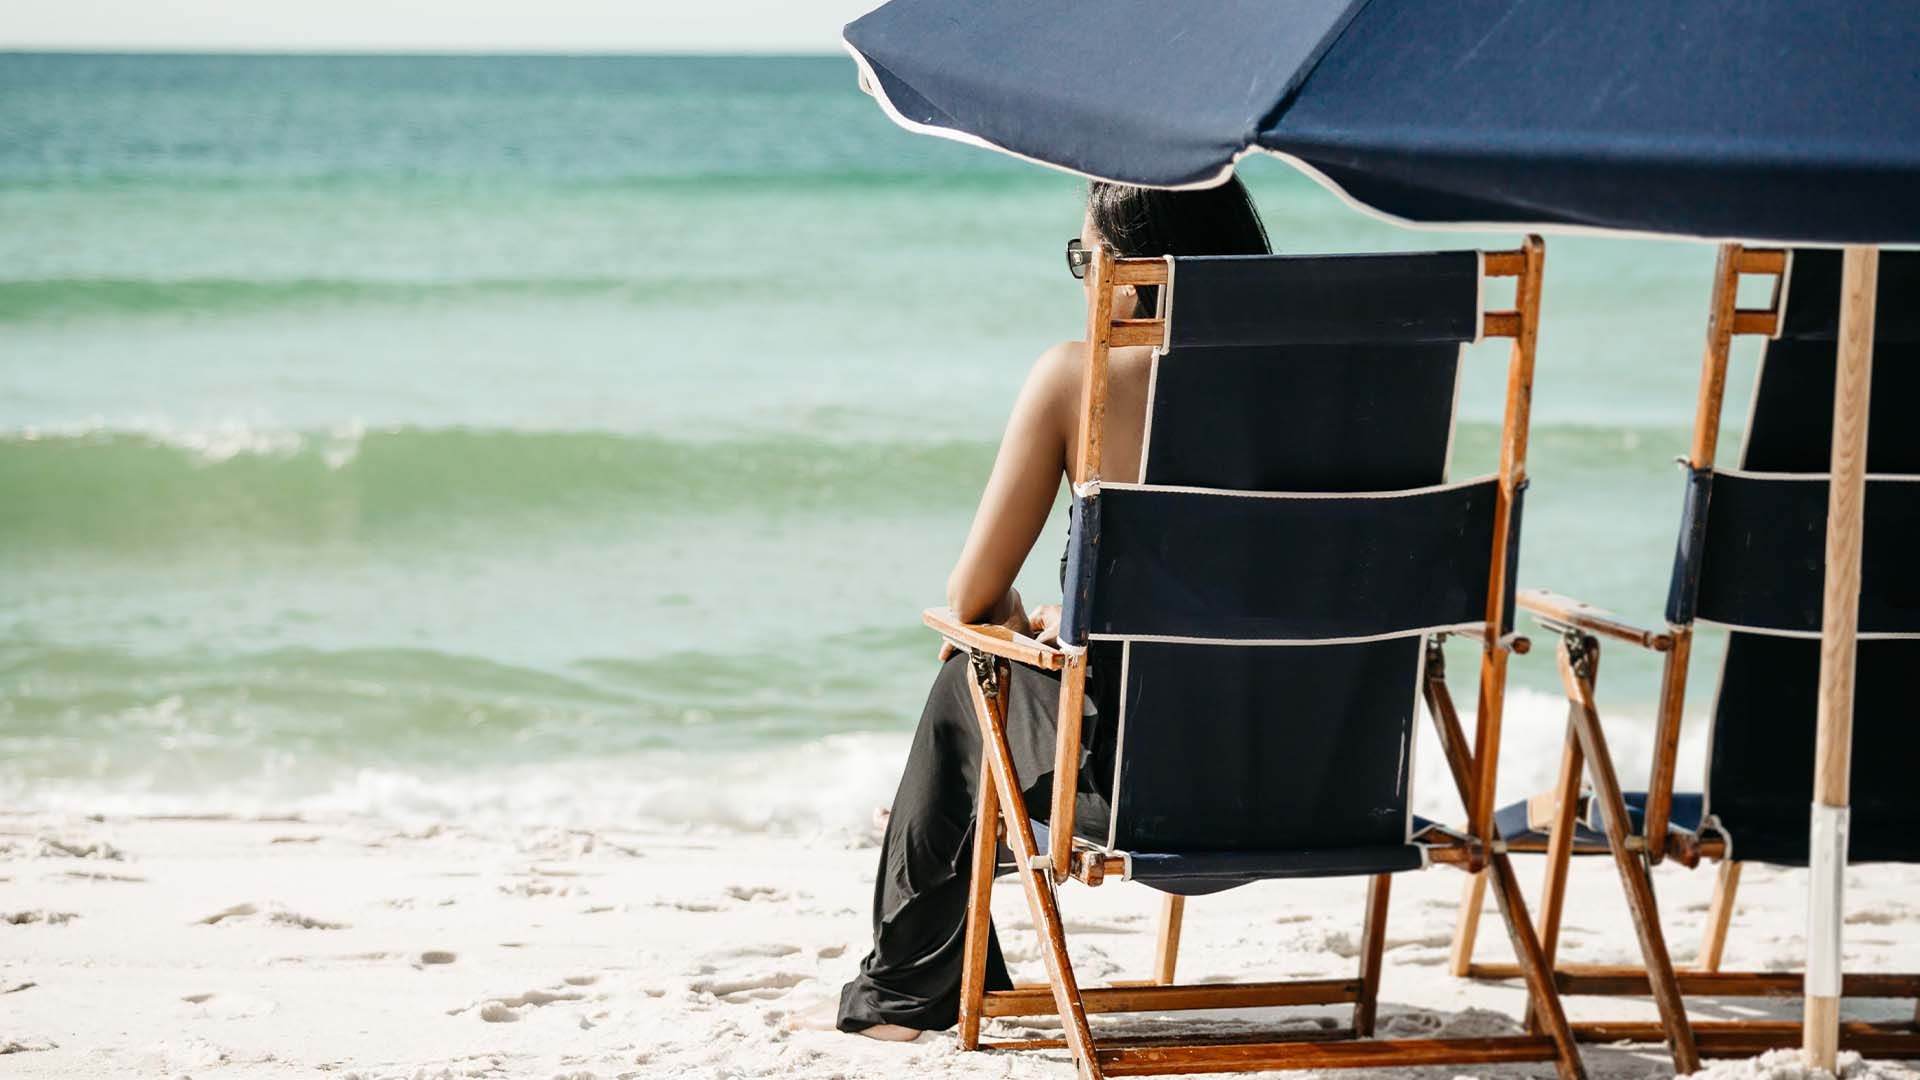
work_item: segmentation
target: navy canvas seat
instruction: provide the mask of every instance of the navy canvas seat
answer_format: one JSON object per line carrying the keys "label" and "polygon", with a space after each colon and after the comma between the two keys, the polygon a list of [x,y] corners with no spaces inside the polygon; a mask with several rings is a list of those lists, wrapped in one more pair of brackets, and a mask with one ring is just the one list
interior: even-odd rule
{"label": "navy canvas seat", "polygon": [[[1533,820],[1531,803],[1523,800],[1501,807],[1494,815],[1501,837],[1516,848],[1544,847],[1550,837],[1547,825]],[[1597,802],[1590,802],[1576,819],[1574,846],[1575,854],[1604,854],[1609,851],[1602,818],[1602,810]],[[1699,794],[1682,794],[1674,795],[1669,820],[1670,827],[1697,832],[1702,818],[1703,800]],[[1623,792],[1628,813],[1628,829],[1636,835],[1641,834],[1645,827],[1647,791]]]}
{"label": "navy canvas seat", "polygon": [[[1368,875],[1418,869],[1423,865],[1420,848],[1407,842],[1363,847],[1345,846],[1291,848],[1277,851],[1244,851],[1126,852],[1125,879],[1142,882],[1166,892],[1190,896],[1218,892],[1256,881],[1291,878]],[[1044,822],[1034,822],[1036,841],[1045,846],[1050,835]],[[1433,823],[1417,816],[1413,819],[1415,836]]]}

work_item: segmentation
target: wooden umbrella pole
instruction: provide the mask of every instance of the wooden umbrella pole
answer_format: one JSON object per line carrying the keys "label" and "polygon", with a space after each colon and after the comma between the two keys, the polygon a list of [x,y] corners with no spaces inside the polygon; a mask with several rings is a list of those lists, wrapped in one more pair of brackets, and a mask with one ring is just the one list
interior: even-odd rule
{"label": "wooden umbrella pole", "polygon": [[1834,409],[1813,805],[1811,809],[1808,953],[1805,981],[1804,1049],[1808,1065],[1835,1073],[1836,1069],[1841,973],[1842,888],[1846,863],[1850,761],[1868,424],[1879,251],[1875,247],[1853,246],[1844,249]]}

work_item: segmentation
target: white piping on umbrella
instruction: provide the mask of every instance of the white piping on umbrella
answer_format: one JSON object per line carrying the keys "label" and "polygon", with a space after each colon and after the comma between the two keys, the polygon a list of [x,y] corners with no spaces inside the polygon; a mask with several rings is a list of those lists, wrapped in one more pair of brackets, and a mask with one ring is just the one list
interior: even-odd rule
{"label": "white piping on umbrella", "polygon": [[[1382,222],[1405,228],[1441,232],[1539,232],[1567,235],[1654,240],[1658,241],[1693,240],[1716,244],[1739,243],[1747,246],[1821,248],[1839,249],[1849,245],[1843,243],[1663,232],[1561,222],[1430,222],[1400,216],[1373,206],[1359,199],[1315,166],[1288,152],[1261,146],[1252,146],[1236,154],[1233,162],[1224,171],[1230,173],[1239,160],[1253,153],[1263,153],[1282,160],[1332,193],[1351,209]],[[1219,178],[1204,186],[1224,182],[1224,172]],[[1880,245],[1891,250],[1901,245]]]}
{"label": "white piping on umbrella", "polygon": [[[842,46],[854,60],[859,70],[859,84],[861,89],[875,99],[885,115],[897,125],[911,132],[928,135],[1000,153],[1028,163],[1087,179],[1122,185],[1162,187],[1167,190],[1195,190],[1219,186],[1233,172],[1233,166],[1230,162],[1214,176],[1206,180],[1180,185],[1134,185],[1130,182],[1100,176],[1024,154],[960,129],[928,124],[910,119],[898,109],[890,99],[867,58],[850,42],[843,37]],[[1235,156],[1235,161],[1250,150],[1244,150]]]}
{"label": "white piping on umbrella", "polygon": [[[1210,177],[1182,184],[1144,184],[1100,175],[1024,154],[960,129],[923,123],[906,117],[891,101],[865,56],[843,37],[842,45],[859,68],[861,89],[874,98],[889,119],[906,130],[996,152],[1058,172],[1107,183],[1172,190],[1199,190],[1218,186],[1231,177],[1240,161],[1256,153],[1277,157],[1333,194],[1351,209],[1382,222],[1406,228],[1440,232],[1546,232],[1555,234],[1668,241],[1685,240],[1767,246],[1839,249],[1850,245],[1840,242],[1772,239],[1768,238],[1675,233],[1560,222],[1432,222],[1403,217],[1364,202],[1313,165],[1288,152],[1257,145],[1242,147]],[[1920,244],[1883,244],[1882,249],[1920,248]]]}

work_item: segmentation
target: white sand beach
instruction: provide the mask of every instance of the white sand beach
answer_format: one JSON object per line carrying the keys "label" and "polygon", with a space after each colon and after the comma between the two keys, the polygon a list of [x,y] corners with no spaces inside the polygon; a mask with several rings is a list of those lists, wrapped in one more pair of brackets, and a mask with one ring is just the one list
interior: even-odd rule
{"label": "white sand beach", "polygon": [[[899,1046],[828,1033],[785,1031],[789,1016],[835,994],[865,948],[873,853],[870,839],[573,828],[404,825],[356,816],[266,820],[34,816],[0,817],[0,1075],[11,1077],[497,1077],[1066,1078],[1072,1073],[1062,1054],[959,1053],[949,1032]],[[1341,975],[1357,964],[1359,880],[1259,884],[1189,904],[1181,980]],[[1456,981],[1444,969],[1461,874],[1438,869],[1396,878],[1382,1006],[1382,1035],[1511,1031],[1523,999],[1518,989]],[[1158,895],[1135,885],[1063,891],[1077,969],[1088,982],[1140,976],[1149,961]],[[1891,970],[1920,968],[1920,868],[1860,867],[1849,874],[1848,968]],[[1749,867],[1727,965],[1790,969],[1802,960],[1804,874]],[[1575,961],[1633,962],[1638,954],[1610,865],[1590,858],[1577,863],[1562,956]],[[1690,958],[1713,874],[1663,866],[1657,878],[1677,958]],[[1016,979],[1041,977],[1021,896],[1003,882],[994,907]],[[1659,1048],[1592,1047],[1585,1056],[1595,1078],[1658,1077],[1671,1072]],[[1696,1017],[1795,1016],[1798,1002],[1696,1000]],[[1570,998],[1573,1016],[1654,1018],[1646,1002]],[[1713,1066],[1725,1078],[1799,1075],[1796,1056]],[[1886,1020],[1911,1015],[1911,1002],[1852,1004],[1848,1016]],[[1920,1072],[1855,1061],[1850,1074],[1913,1078]],[[1473,1070],[1503,1076],[1552,1075],[1542,1066]],[[1331,1009],[1287,1013],[1285,1023],[1319,1024]],[[1504,943],[1492,920],[1480,946],[1490,958]],[[1004,1035],[1049,1027],[1039,1022],[997,1028]],[[1521,862],[1530,885],[1541,864]],[[1436,1067],[1434,1080],[1467,1072]]]}

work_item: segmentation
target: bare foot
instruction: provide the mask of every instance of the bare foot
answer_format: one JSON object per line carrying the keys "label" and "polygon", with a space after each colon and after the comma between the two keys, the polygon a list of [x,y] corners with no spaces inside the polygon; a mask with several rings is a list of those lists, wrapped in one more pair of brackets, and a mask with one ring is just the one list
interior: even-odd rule
{"label": "bare foot", "polygon": [[[787,1026],[789,1030],[836,1031],[839,1003],[837,999],[829,998],[808,1009],[795,1014],[788,1019]],[[922,1032],[918,1029],[888,1024],[879,1024],[854,1033],[874,1040],[892,1042],[911,1042],[918,1038]]]}
{"label": "bare foot", "polygon": [[789,1031],[800,1031],[804,1030],[821,1031],[837,1030],[838,998],[829,997],[808,1008],[792,1014],[788,1017],[785,1026]]}

